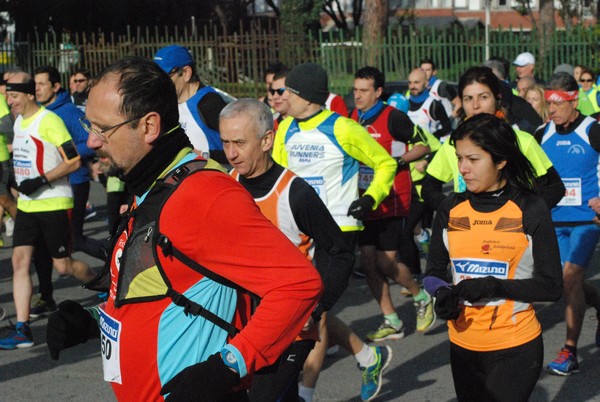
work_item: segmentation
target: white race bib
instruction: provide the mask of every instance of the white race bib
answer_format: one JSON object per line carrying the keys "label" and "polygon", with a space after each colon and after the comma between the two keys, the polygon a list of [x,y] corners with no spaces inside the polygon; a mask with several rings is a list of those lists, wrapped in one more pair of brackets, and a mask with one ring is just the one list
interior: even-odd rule
{"label": "white race bib", "polygon": [[372,182],[374,174],[374,170],[371,167],[363,165],[360,165],[359,169],[358,182],[358,188],[361,190],[366,190]]}
{"label": "white race bib", "polygon": [[563,178],[562,180],[565,187],[565,195],[556,206],[582,206],[582,193],[581,178]]}
{"label": "white race bib", "polygon": [[327,205],[327,197],[325,184],[324,177],[322,176],[317,176],[313,177],[303,177],[303,178],[308,184],[312,186],[319,196],[325,205]]}
{"label": "white race bib", "polygon": [[104,380],[110,382],[122,384],[122,381],[120,365],[120,334],[122,327],[121,323],[108,315],[102,308],[99,308],[100,315],[99,319],[101,344],[101,349],[103,364]]}
{"label": "white race bib", "polygon": [[[505,261],[489,260],[483,259],[453,258],[451,266],[452,267],[453,279],[455,285],[464,280],[483,278],[487,276],[491,276],[498,279],[508,279],[509,263]],[[473,303],[463,301],[466,306],[484,306],[482,305],[493,306],[500,305],[505,303],[505,299],[486,299]]]}

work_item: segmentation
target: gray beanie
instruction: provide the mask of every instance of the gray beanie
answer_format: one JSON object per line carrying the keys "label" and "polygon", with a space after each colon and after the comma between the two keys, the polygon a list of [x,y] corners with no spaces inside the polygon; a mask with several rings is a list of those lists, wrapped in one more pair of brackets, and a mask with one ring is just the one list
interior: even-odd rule
{"label": "gray beanie", "polygon": [[295,66],[289,73],[286,78],[285,85],[288,90],[306,100],[319,105],[324,105],[329,95],[327,72],[319,65],[312,63],[306,63]]}

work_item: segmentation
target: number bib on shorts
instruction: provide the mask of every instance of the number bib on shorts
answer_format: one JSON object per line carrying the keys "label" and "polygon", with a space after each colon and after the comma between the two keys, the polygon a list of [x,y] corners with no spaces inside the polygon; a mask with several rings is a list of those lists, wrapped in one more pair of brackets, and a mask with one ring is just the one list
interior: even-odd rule
{"label": "number bib on shorts", "polygon": [[122,383],[120,360],[120,343],[121,323],[111,317],[101,308],[99,308],[100,316],[99,320],[101,335],[101,349],[103,365],[104,380],[109,382]]}

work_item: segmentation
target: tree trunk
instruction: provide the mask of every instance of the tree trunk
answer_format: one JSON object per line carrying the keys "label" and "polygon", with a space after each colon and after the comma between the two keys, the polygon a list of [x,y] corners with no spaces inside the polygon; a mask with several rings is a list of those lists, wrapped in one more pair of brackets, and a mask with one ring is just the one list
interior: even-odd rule
{"label": "tree trunk", "polygon": [[537,71],[543,71],[545,60],[545,56],[551,52],[552,43],[551,39],[555,29],[555,9],[553,0],[540,0],[540,20],[538,35],[540,46],[538,54]]}
{"label": "tree trunk", "polygon": [[363,49],[363,60],[365,65],[376,66],[381,66],[382,62],[382,45],[387,27],[388,0],[365,0],[364,15],[364,20],[362,37]]}

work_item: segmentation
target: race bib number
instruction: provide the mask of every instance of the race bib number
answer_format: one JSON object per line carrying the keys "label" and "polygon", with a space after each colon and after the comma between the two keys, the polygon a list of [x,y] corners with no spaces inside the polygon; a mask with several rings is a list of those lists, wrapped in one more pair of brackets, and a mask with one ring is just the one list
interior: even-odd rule
{"label": "race bib number", "polygon": [[110,382],[122,384],[122,380],[120,366],[120,341],[121,323],[108,315],[102,308],[99,309],[100,315],[99,320],[100,328],[101,350],[103,365],[104,380]]}
{"label": "race bib number", "polygon": [[303,178],[307,183],[313,187],[313,188],[317,193],[325,205],[327,205],[327,197],[325,183],[324,178],[321,176],[317,176],[315,177],[303,177]]}
{"label": "race bib number", "polygon": [[14,159],[13,161],[15,177],[15,180],[19,183],[26,179],[34,177],[32,166],[32,162],[28,160],[18,160]]}
{"label": "race bib number", "polygon": [[582,206],[582,193],[581,178],[563,178],[562,180],[565,187],[565,195],[557,205],[560,206]]}
{"label": "race bib number", "polygon": [[[464,280],[482,278],[488,276],[492,276],[498,279],[508,279],[509,263],[504,261],[480,259],[452,259],[452,267],[454,282],[454,284],[457,284]],[[464,301],[464,304],[468,306],[481,306],[485,305],[492,306],[504,304],[505,299],[486,299],[473,303]]]}
{"label": "race bib number", "polygon": [[372,181],[374,176],[374,171],[371,167],[362,165],[359,168],[358,184],[358,188],[361,190],[365,190],[368,188]]}

